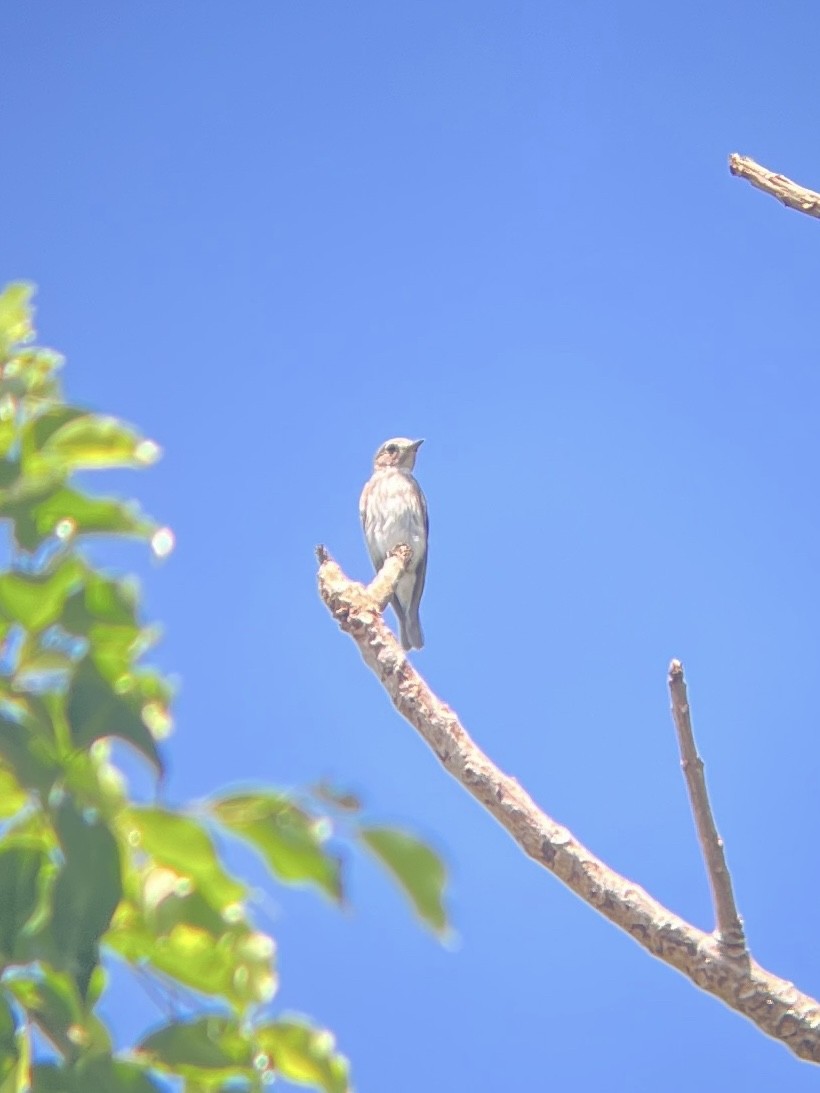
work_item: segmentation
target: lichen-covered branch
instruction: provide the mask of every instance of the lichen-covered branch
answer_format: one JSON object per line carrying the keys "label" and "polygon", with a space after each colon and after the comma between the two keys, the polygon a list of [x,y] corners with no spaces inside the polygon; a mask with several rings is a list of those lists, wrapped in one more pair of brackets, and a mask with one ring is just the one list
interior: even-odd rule
{"label": "lichen-covered branch", "polygon": [[736,960],[744,958],[747,952],[742,921],[736,907],[731,879],[725,856],[723,842],[717,830],[707,792],[703,761],[697,751],[693,733],[686,684],[681,661],[673,660],[670,665],[668,682],[681,757],[681,762],[697,831],[709,879],[716,922],[715,936],[726,956]]}
{"label": "lichen-covered branch", "polygon": [[748,157],[733,153],[729,158],[729,170],[734,175],[745,179],[757,188],[781,201],[786,206],[814,217],[820,217],[820,193],[813,191],[794,182],[783,175],[770,171]]}
{"label": "lichen-covered branch", "polygon": [[401,715],[420,733],[446,769],[499,821],[526,854],[558,877],[568,887],[655,956],[677,969],[692,981],[753,1021],[763,1032],[784,1042],[797,1056],[820,1064],[820,1004],[790,983],[764,970],[749,957],[741,960],[727,956],[717,936],[699,930],[660,904],[639,886],[615,872],[539,808],[517,781],[501,772],[471,739],[453,711],[430,690],[382,619],[378,603],[365,587],[349,579],[323,548],[319,548],[319,588],[322,599],[342,629],[353,637],[367,665],[373,670]]}

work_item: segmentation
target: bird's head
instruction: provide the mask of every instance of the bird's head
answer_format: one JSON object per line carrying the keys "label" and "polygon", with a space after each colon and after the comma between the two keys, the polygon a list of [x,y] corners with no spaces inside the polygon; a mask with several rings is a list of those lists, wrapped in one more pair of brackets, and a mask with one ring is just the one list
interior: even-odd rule
{"label": "bird's head", "polygon": [[376,453],[374,460],[374,468],[381,468],[397,467],[408,470],[413,470],[418,450],[424,440],[412,440],[405,438],[393,438],[383,443]]}

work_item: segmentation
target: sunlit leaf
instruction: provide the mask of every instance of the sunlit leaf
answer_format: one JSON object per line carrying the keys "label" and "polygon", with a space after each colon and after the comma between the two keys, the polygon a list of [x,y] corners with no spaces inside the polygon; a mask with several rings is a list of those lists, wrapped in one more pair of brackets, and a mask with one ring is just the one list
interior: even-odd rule
{"label": "sunlit leaf", "polygon": [[67,558],[52,573],[42,576],[11,572],[0,575],[0,611],[8,619],[21,625],[30,631],[38,632],[52,625],[60,616],[67,597],[82,585],[86,571],[84,565],[76,558]]}
{"label": "sunlit leaf", "polygon": [[4,367],[0,381],[0,399],[18,398],[22,401],[27,396],[33,396],[41,402],[58,397],[59,391],[55,376],[56,371],[63,364],[63,359],[53,351],[39,347],[18,345]]}
{"label": "sunlit leaf", "polygon": [[34,286],[27,283],[19,282],[7,285],[0,295],[0,362],[5,359],[12,347],[28,340],[33,334],[31,301],[34,291]]}
{"label": "sunlit leaf", "polygon": [[181,922],[160,935],[140,917],[126,912],[106,937],[106,945],[134,965],[149,965],[179,983],[202,994],[222,998],[240,1014],[251,1007],[270,1000],[275,992],[277,980],[273,964],[274,946],[270,938],[243,925],[238,927],[222,923],[222,933],[215,936],[211,931]]}
{"label": "sunlit leaf", "polygon": [[64,404],[59,404],[49,407],[32,418],[21,428],[21,444],[26,454],[40,450],[55,432],[69,423],[87,415],[87,411]]}
{"label": "sunlit leaf", "polygon": [[394,828],[369,826],[361,828],[360,836],[363,843],[388,870],[398,882],[401,888],[410,900],[418,916],[435,931],[441,933],[446,930],[448,923],[443,901],[443,892],[446,882],[446,870],[439,856],[427,845],[408,833]]}
{"label": "sunlit leaf", "polygon": [[[13,410],[4,413],[5,408],[1,400],[0,402],[0,488],[4,488],[12,483],[19,473],[19,466],[12,468],[13,460],[6,458],[14,445],[17,437],[17,428]],[[3,480],[4,472],[8,478],[7,482]]]}
{"label": "sunlit leaf", "polygon": [[0,1093],[16,1093],[16,1083],[18,1072],[19,1056],[16,1021],[12,1009],[4,995],[0,994]]}
{"label": "sunlit leaf", "polygon": [[141,437],[139,433],[115,418],[87,413],[69,420],[50,434],[36,454],[32,454],[29,468],[24,464],[24,471],[30,469],[35,473],[43,467],[55,466],[65,473],[86,469],[145,466],[154,461],[159,453],[157,446]]}
{"label": "sunlit leaf", "polygon": [[144,921],[153,935],[162,936],[169,934],[176,926],[186,925],[208,933],[215,939],[225,932],[228,923],[244,920],[243,907],[236,903],[221,909],[198,890],[189,877],[152,860],[143,867],[137,879],[136,885],[132,884],[129,893],[141,910]]}
{"label": "sunlit leaf", "polygon": [[193,818],[162,809],[146,808],[133,808],[124,819],[128,839],[132,846],[138,846],[156,860],[172,869],[180,876],[189,878],[202,895],[221,912],[241,902],[245,896],[245,888],[223,869],[210,836],[203,826]]}
{"label": "sunlit leaf", "polygon": [[[34,551],[46,538],[60,531],[73,535],[109,533],[149,539],[156,530],[156,524],[142,514],[136,506],[114,499],[90,496],[60,484],[50,486],[37,498],[0,500],[0,515],[14,520],[16,542],[25,550]],[[0,474],[0,488],[4,485]]]}
{"label": "sunlit leaf", "polygon": [[111,624],[99,622],[92,625],[86,634],[89,644],[89,656],[104,679],[108,681],[117,693],[127,697],[133,708],[141,714],[146,702],[168,702],[171,696],[171,687],[162,675],[155,670],[140,666],[136,668],[135,663],[157,640],[158,632],[155,628],[143,628],[128,624]]}
{"label": "sunlit leaf", "polygon": [[252,1045],[236,1020],[215,1016],[198,1018],[187,1022],[173,1022],[148,1035],[138,1046],[137,1051],[159,1069],[208,1082],[214,1079],[225,1080],[232,1077],[254,1078]]}
{"label": "sunlit leaf", "polygon": [[82,814],[68,798],[62,801],[55,814],[55,826],[65,859],[55,884],[50,929],[56,948],[55,960],[75,978],[81,995],[85,996],[92,973],[98,961],[98,943],[109,924],[122,894],[119,852],[115,838],[100,817]]}
{"label": "sunlit leaf", "polygon": [[313,884],[338,903],[342,897],[339,861],[324,848],[327,832],[327,824],[308,815],[283,794],[261,792],[250,794],[236,794],[215,799],[211,805],[212,813],[228,830],[246,840],[260,852],[276,877],[289,884]]}
{"label": "sunlit leaf", "polygon": [[14,1066],[12,1070],[0,1084],[0,1093],[29,1093],[31,1082],[31,1052],[32,1048],[30,1030],[26,1027],[22,1027],[18,1031],[16,1036]]}
{"label": "sunlit leaf", "polygon": [[271,1068],[280,1076],[291,1082],[332,1093],[345,1093],[349,1088],[349,1066],[347,1060],[335,1051],[334,1036],[325,1030],[318,1029],[301,1019],[292,1018],[267,1024],[255,1030],[254,1035],[257,1045],[268,1056]]}
{"label": "sunlit leaf", "polygon": [[134,747],[152,763],[159,773],[163,769],[156,743],[143,718],[142,711],[145,700],[140,692],[117,693],[109,680],[105,678],[91,657],[87,655],[79,664],[72,679],[66,703],[66,713],[76,747],[88,747],[96,740],[112,736],[122,739]]}
{"label": "sunlit leaf", "polygon": [[4,820],[16,814],[27,803],[29,796],[25,789],[21,786],[11,769],[4,766],[2,757],[0,760],[0,820]]}

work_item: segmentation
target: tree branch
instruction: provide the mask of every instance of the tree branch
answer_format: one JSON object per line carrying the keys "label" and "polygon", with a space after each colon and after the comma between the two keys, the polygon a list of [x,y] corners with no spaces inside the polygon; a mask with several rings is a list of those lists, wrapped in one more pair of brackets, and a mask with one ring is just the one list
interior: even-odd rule
{"label": "tree branch", "polygon": [[751,959],[729,958],[717,938],[692,926],[592,854],[571,833],[540,810],[515,779],[503,774],[470,738],[453,711],[434,694],[415,669],[384,622],[375,600],[361,584],[350,581],[323,548],[319,547],[319,588],[321,597],[341,628],[353,637],[367,665],[374,671],[400,714],[419,732],[447,770],[501,823],[524,852],[651,953],[687,976],[692,981],[750,1019],[765,1033],[784,1042],[798,1057],[820,1063],[820,1004],[788,982],[764,970]]}
{"label": "tree branch", "polygon": [[693,733],[686,685],[681,661],[673,660],[670,665],[668,680],[674,721],[676,726],[682,767],[711,889],[716,921],[715,936],[725,955],[733,960],[743,959],[747,954],[743,925],[735,903],[731,879],[725,857],[723,844],[716,827],[707,792],[703,762],[697,751]]}
{"label": "tree branch", "polygon": [[781,201],[786,206],[814,217],[820,217],[820,194],[797,184],[784,176],[770,171],[749,158],[734,153],[729,156],[729,170],[734,175],[745,179],[757,188]]}
{"label": "tree branch", "polygon": [[408,545],[400,544],[388,554],[380,570],[367,588],[367,592],[378,604],[381,612],[388,605],[394,594],[398,580],[409,564],[412,557],[412,550]]}

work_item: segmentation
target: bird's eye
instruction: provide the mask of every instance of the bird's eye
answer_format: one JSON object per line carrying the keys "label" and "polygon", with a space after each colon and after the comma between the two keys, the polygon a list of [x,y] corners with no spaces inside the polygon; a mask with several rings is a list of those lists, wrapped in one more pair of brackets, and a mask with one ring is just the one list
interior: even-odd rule
{"label": "bird's eye", "polygon": [[397,454],[398,450],[398,446],[392,443],[387,445],[386,450],[387,454],[393,455]]}

